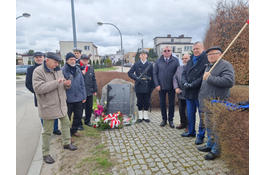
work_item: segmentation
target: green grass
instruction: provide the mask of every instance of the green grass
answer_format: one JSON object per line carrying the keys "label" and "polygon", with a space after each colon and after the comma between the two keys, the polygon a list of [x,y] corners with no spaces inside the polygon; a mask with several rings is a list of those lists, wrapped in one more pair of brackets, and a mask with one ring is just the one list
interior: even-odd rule
{"label": "green grass", "polygon": [[119,68],[110,67],[112,68],[104,68],[98,69],[94,69],[95,72],[102,71],[108,71],[113,70],[117,70]]}

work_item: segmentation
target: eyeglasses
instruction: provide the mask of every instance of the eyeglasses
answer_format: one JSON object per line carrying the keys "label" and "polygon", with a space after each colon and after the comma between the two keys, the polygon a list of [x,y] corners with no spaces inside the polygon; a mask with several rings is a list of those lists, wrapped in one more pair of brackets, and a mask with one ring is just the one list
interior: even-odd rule
{"label": "eyeglasses", "polygon": [[165,50],[162,52],[171,52],[171,50]]}
{"label": "eyeglasses", "polygon": [[212,56],[218,54],[220,54],[220,52],[217,53],[207,54],[207,56]]}

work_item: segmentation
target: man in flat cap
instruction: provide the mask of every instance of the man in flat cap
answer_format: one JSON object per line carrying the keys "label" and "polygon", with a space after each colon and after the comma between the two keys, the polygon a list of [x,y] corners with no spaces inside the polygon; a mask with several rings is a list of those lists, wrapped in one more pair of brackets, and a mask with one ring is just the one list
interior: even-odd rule
{"label": "man in flat cap", "polygon": [[61,68],[64,76],[67,79],[71,78],[71,88],[70,88],[66,90],[67,100],[67,102],[69,120],[71,116],[73,112],[74,113],[72,127],[70,131],[71,131],[71,135],[78,137],[82,136],[81,135],[81,134],[77,132],[79,127],[81,123],[83,107],[83,105],[81,104],[85,103],[87,97],[86,92],[83,76],[82,72],[81,71],[76,65],[76,58],[74,54],[70,52],[66,54],[66,64]]}
{"label": "man in flat cap", "polygon": [[63,139],[63,145],[64,149],[69,149],[73,151],[77,149],[77,147],[71,144],[70,127],[70,122],[67,114],[66,95],[66,89],[69,89],[71,86],[71,81],[65,79],[63,74],[58,65],[61,60],[62,60],[60,56],[55,53],[49,52],[47,54],[47,59],[39,66],[34,70],[32,79],[33,83],[33,88],[35,92],[38,102],[39,117],[43,119],[43,126],[44,130],[42,134],[42,150],[43,158],[46,163],[50,164],[54,163],[54,159],[49,155],[50,149],[50,141],[53,129],[54,121],[56,119],[60,119]]}
{"label": "man in flat cap", "polygon": [[[139,49],[140,56],[139,54],[140,60],[135,63],[134,64],[130,69],[128,72],[128,76],[132,79],[135,80],[135,90],[137,98],[138,113],[139,117],[138,118],[138,122],[142,122],[143,120],[147,122],[151,122],[150,121],[148,114],[148,109],[150,105],[149,101],[150,101],[151,94],[154,88],[153,75],[153,65],[147,61],[148,54],[148,50],[144,49],[140,50]],[[145,72],[146,72],[142,78],[138,77],[141,76],[144,72]]]}
{"label": "man in flat cap", "polygon": [[[93,67],[92,67],[88,64],[90,56],[86,55],[87,54],[82,54],[80,60],[80,65],[82,68],[82,72],[85,84],[86,94],[87,94],[86,101],[84,104],[85,112],[84,124],[89,126],[91,127],[93,126],[90,121],[91,117],[93,102],[93,95],[96,96],[97,94],[97,84]],[[82,126],[83,125],[81,121],[80,126]]]}
{"label": "man in flat cap", "polygon": [[81,52],[83,51],[79,48],[75,47],[74,49],[73,47],[73,52],[76,58],[76,63],[79,64],[80,64]]}
{"label": "man in flat cap", "polygon": [[[25,84],[28,90],[34,94],[34,99],[35,107],[38,107],[37,102],[36,96],[33,88],[32,82],[32,78],[33,72],[35,69],[35,68],[39,66],[43,63],[44,59],[44,54],[41,52],[35,52],[33,55],[35,63],[35,65],[28,68],[27,71]],[[60,135],[61,135],[61,133],[59,129],[58,128],[58,119],[55,119],[54,123],[53,134]],[[43,121],[41,118],[41,122],[43,125]]]}
{"label": "man in flat cap", "polygon": [[212,131],[215,129],[211,114],[207,110],[204,103],[207,100],[219,99],[220,100],[228,100],[230,93],[230,88],[234,85],[235,81],[235,76],[233,67],[229,62],[222,59],[218,62],[212,71],[210,73],[209,71],[219,58],[222,54],[221,47],[216,46],[211,48],[206,51],[209,62],[210,63],[206,66],[201,87],[199,93],[198,97],[200,105],[200,110],[204,112],[206,128],[208,140],[206,146],[196,148],[200,151],[205,152],[210,152],[204,156],[204,160],[213,160],[220,155],[220,151],[221,151],[219,143],[218,134],[216,131]]}
{"label": "man in flat cap", "polygon": [[[172,56],[172,48],[169,46],[165,46],[163,49],[163,55],[160,56],[156,61],[155,66],[153,72],[154,81],[156,89],[159,91],[160,106],[161,110],[162,120],[160,126],[163,127],[167,124],[167,120],[169,121],[169,125],[172,129],[173,128],[175,127],[173,122],[175,107],[175,91],[173,85],[173,77],[177,69],[180,65],[179,61],[176,57]],[[169,110],[167,116],[166,101],[166,94],[168,94]]]}

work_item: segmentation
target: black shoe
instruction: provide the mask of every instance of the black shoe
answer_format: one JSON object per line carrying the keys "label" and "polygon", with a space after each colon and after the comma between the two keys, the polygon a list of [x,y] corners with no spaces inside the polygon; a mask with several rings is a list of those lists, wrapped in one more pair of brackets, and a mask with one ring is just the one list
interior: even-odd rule
{"label": "black shoe", "polygon": [[202,138],[198,138],[198,136],[195,142],[196,145],[198,145],[202,144],[204,139]]}
{"label": "black shoe", "polygon": [[170,120],[169,125],[171,128],[175,128],[173,121],[171,121]]}
{"label": "black shoe", "polygon": [[142,119],[146,122],[150,122],[150,119]]}
{"label": "black shoe", "polygon": [[49,155],[45,156],[43,156],[43,161],[44,159],[45,163],[50,164],[54,163],[54,159]]}
{"label": "black shoe", "polygon": [[211,152],[211,148],[206,146],[206,145],[202,147],[197,147],[198,150],[204,152]]}
{"label": "black shoe", "polygon": [[164,127],[167,123],[164,119],[160,125],[162,127]]}
{"label": "black shoe", "polygon": [[94,126],[90,123],[86,124],[86,125],[90,127]]}
{"label": "black shoe", "polygon": [[204,156],[204,159],[207,160],[213,160],[217,157],[219,157],[219,154],[215,154],[211,152],[208,153],[208,154]]}
{"label": "black shoe", "polygon": [[61,135],[61,134],[60,130],[56,130],[58,131],[53,131],[53,134],[57,135]]}
{"label": "black shoe", "polygon": [[137,119],[137,122],[140,123],[144,120],[142,119]]}
{"label": "black shoe", "polygon": [[78,127],[78,130],[84,130],[83,126],[82,125]]}
{"label": "black shoe", "polygon": [[195,137],[195,135],[193,135],[188,132],[184,133],[182,133],[181,136],[184,137]]}

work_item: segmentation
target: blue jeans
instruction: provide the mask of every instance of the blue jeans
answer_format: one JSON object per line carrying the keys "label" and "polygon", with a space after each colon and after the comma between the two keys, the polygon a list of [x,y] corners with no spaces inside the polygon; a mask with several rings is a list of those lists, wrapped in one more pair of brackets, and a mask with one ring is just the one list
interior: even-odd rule
{"label": "blue jeans", "polygon": [[212,148],[211,152],[213,152],[215,154],[219,154],[221,149],[219,142],[219,140],[218,135],[216,131],[213,131],[214,125],[214,124],[211,120],[212,117],[209,114],[205,113],[204,112],[205,116],[205,121],[207,134],[208,140],[206,146]]}
{"label": "blue jeans", "polygon": [[[192,135],[196,135],[195,125],[196,121],[196,106],[199,109],[199,104],[198,99],[195,100],[191,99],[186,99],[187,108],[188,118],[189,124],[188,125],[189,133]],[[203,125],[201,115],[201,111],[199,110],[199,114],[200,118],[199,127],[199,133],[197,134],[197,138],[202,138],[202,140],[205,136],[205,127]]]}
{"label": "blue jeans", "polygon": [[168,94],[169,109],[168,114],[168,120],[169,122],[173,121],[174,116],[175,104],[175,90],[173,89],[171,90],[160,90],[159,93],[160,106],[161,110],[162,120],[163,120],[167,121],[167,117],[166,102],[166,94]]}
{"label": "blue jeans", "polygon": [[[58,119],[55,119],[54,122],[54,126],[53,131],[57,131],[58,129]],[[43,119],[41,119],[41,122],[43,126]]]}

